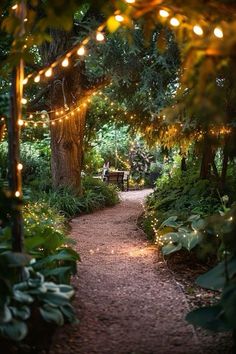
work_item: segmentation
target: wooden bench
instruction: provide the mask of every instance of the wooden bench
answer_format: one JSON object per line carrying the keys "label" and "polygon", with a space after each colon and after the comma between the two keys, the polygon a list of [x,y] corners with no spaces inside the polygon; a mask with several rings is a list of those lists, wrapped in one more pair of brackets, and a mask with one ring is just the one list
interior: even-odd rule
{"label": "wooden bench", "polygon": [[130,189],[129,188],[129,182],[128,184],[129,178],[129,174],[125,171],[114,171],[110,172],[109,170],[109,172],[105,178],[106,178],[105,181],[109,184],[113,184],[117,185],[123,192],[125,189],[125,182],[126,184],[126,190]]}

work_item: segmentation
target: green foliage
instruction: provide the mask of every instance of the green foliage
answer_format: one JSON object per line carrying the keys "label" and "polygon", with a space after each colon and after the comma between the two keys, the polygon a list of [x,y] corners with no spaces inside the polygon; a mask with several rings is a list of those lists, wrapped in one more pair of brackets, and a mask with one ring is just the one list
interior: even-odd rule
{"label": "green foliage", "polygon": [[157,231],[160,236],[158,237],[158,241],[165,245],[161,248],[164,255],[168,255],[172,253],[180,250],[183,248],[190,251],[198,245],[201,241],[203,236],[202,232],[204,228],[205,224],[204,220],[198,215],[192,215],[185,221],[177,221],[178,217],[176,216],[171,216],[161,224]]}
{"label": "green foliage", "polygon": [[236,224],[236,208],[234,207],[222,216],[216,215],[209,218],[205,228],[210,232],[214,232],[214,234],[219,236],[222,240],[224,249],[223,254],[224,260],[211,270],[209,272],[198,277],[197,284],[204,287],[212,290],[221,289],[222,292],[220,301],[214,306],[196,309],[187,315],[187,320],[193,324],[208,329],[216,331],[231,331],[236,329],[236,314],[235,310],[236,294],[236,284],[235,280],[236,270],[236,244],[235,240]]}
{"label": "green foliage", "polygon": [[147,202],[147,208],[148,212],[157,215],[159,222],[159,226],[163,221],[170,216],[175,215],[183,219],[187,219],[191,214],[196,214],[204,217],[217,211],[221,205],[217,190],[217,184],[207,180],[200,180],[198,176],[198,170],[190,168],[186,173],[182,173],[179,169],[174,172],[171,177],[166,175],[157,180],[156,187],[154,193],[149,196]]}
{"label": "green foliage", "polygon": [[[21,142],[21,162],[23,165],[22,175],[24,183],[28,184],[32,183],[32,186],[36,187],[40,189],[46,189],[50,184],[50,154],[49,141],[46,139],[41,141],[35,142]],[[7,162],[7,150],[7,142],[3,141],[0,145],[0,170],[1,178],[6,179],[8,167]]]}
{"label": "green foliage", "polygon": [[[0,336],[15,342],[20,342],[27,336],[31,321],[37,321],[35,317],[35,310],[37,310],[38,316],[38,320],[42,317],[44,321],[60,326],[67,322],[76,322],[75,314],[70,302],[74,292],[71,286],[62,284],[58,285],[52,282],[46,282],[43,275],[37,272],[31,267],[27,266],[22,269],[24,274],[21,282],[12,281],[8,273],[3,274],[1,269],[1,281],[5,280],[5,287],[1,287],[0,294],[1,299],[0,310]],[[12,254],[10,258],[6,259],[6,256],[11,254],[3,252],[0,256],[0,261],[5,258],[5,267],[8,271],[15,267],[21,267],[24,265],[16,254]],[[22,260],[25,255],[21,255]],[[14,264],[10,261],[14,259]]]}
{"label": "green foliage", "polygon": [[114,205],[119,201],[117,189],[114,186],[105,184],[103,181],[89,177],[85,177],[82,182],[82,194],[80,195],[76,194],[72,189],[64,187],[54,191],[50,191],[47,193],[40,193],[39,196],[42,200],[50,205],[50,206],[55,208],[58,212],[63,214],[68,217],[72,217],[79,214],[92,212],[101,208]]}

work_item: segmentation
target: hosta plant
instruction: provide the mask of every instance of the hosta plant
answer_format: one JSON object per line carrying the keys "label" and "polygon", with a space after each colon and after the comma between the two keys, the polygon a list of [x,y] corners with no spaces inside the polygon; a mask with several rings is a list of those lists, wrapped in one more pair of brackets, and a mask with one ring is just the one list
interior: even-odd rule
{"label": "hosta plant", "polygon": [[157,243],[163,244],[162,251],[164,255],[168,255],[177,251],[181,250],[182,248],[186,249],[190,251],[200,243],[203,237],[202,232],[205,224],[203,219],[198,215],[192,215],[185,221],[178,220],[178,216],[171,216],[160,225],[156,233],[157,237]]}

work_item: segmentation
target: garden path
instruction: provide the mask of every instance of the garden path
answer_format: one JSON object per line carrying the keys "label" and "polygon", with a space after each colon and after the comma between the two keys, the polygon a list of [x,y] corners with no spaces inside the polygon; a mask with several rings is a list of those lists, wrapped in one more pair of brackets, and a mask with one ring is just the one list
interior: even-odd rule
{"label": "garden path", "polygon": [[136,225],[136,221],[142,210],[141,203],[150,190],[123,192],[121,203],[114,207],[76,218],[71,222],[72,230],[71,235],[76,241],[78,250],[81,255],[82,262],[79,266],[79,278],[74,280],[77,294],[74,302],[80,321],[78,325],[66,327],[60,330],[54,341],[52,354],[64,353],[69,354],[157,354],[201,353],[198,342],[192,327],[185,322],[184,318],[188,310],[185,296],[157,254],[156,249],[147,242],[143,233]]}

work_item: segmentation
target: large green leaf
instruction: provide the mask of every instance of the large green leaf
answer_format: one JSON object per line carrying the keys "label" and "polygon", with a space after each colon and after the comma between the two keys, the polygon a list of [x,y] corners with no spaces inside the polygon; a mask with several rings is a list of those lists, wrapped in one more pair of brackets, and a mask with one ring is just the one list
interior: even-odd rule
{"label": "large green leaf", "polygon": [[200,308],[192,311],[186,316],[186,320],[192,324],[200,327],[214,331],[228,331],[232,329],[232,327],[227,323],[223,309],[220,305],[216,305],[216,306]]}
{"label": "large green leaf", "polygon": [[43,318],[46,322],[54,323],[60,326],[61,326],[64,324],[64,320],[62,312],[59,309],[46,304],[39,309],[41,314]]}
{"label": "large green leaf", "polygon": [[0,315],[0,323],[6,323],[11,321],[12,319],[12,315],[9,307],[5,304],[3,308],[2,310],[1,308]]}
{"label": "large green leaf", "polygon": [[61,305],[60,309],[64,316],[67,320],[68,321],[71,323],[76,323],[79,321],[76,318],[75,312],[73,306],[70,304],[62,306]]}
{"label": "large green leaf", "polygon": [[221,303],[225,313],[227,320],[231,327],[235,330],[236,328],[236,283],[233,283],[224,288],[222,296]]}
{"label": "large green leaf", "polygon": [[17,302],[30,304],[34,302],[34,298],[30,295],[22,291],[18,290],[14,290],[13,297],[14,295],[14,298]]}
{"label": "large green leaf", "polygon": [[[202,287],[208,289],[215,290],[223,288],[226,282],[225,268],[225,264],[226,263],[222,262],[208,272],[204,274],[199,276],[196,281],[197,284]],[[230,278],[232,278],[236,273],[236,258],[234,258],[229,261],[228,260],[227,269]]]}
{"label": "large green leaf", "polygon": [[41,294],[38,296],[39,300],[40,300],[52,306],[61,306],[66,305],[68,304],[71,297],[70,294],[64,293],[56,293],[48,292],[45,294]]}
{"label": "large green leaf", "polygon": [[59,281],[57,282],[63,283],[67,283],[71,274],[71,267],[69,266],[64,266],[60,267],[59,267],[51,269],[42,269],[41,271],[44,276],[48,279],[50,279],[49,278],[54,280],[55,279]]}
{"label": "large green leaf", "polygon": [[2,253],[0,256],[0,262],[1,266],[3,263],[4,269],[7,265],[7,267],[22,267],[26,266],[29,262],[30,260],[30,256],[26,254],[22,253],[19,253],[9,251]]}
{"label": "large green leaf", "polygon": [[162,252],[164,255],[168,255],[175,252],[180,250],[182,248],[182,244],[180,243],[179,243],[176,245],[170,243],[170,244],[167,245],[162,248]]}
{"label": "large green leaf", "polygon": [[163,222],[160,226],[160,228],[163,228],[165,226],[170,227],[177,228],[183,225],[181,224],[183,223],[177,222],[176,221],[178,217],[176,216],[172,216],[170,217]]}
{"label": "large green leaf", "polygon": [[31,315],[30,308],[27,306],[22,306],[18,308],[19,307],[12,307],[11,305],[10,309],[12,313],[14,316],[20,318],[18,319],[27,320],[30,316]]}
{"label": "large green leaf", "polygon": [[14,341],[20,341],[26,337],[28,331],[27,326],[24,322],[16,320],[12,321],[12,322],[4,324],[0,324],[0,335],[1,335]]}
{"label": "large green leaf", "polygon": [[192,233],[182,233],[181,236],[181,240],[182,246],[188,250],[189,251],[191,251],[195,246],[199,244],[202,238],[200,233],[190,232]]}

